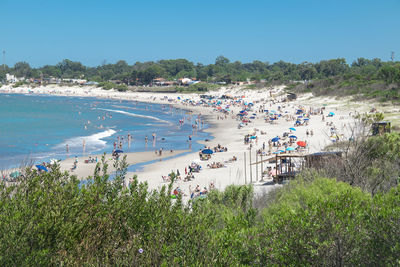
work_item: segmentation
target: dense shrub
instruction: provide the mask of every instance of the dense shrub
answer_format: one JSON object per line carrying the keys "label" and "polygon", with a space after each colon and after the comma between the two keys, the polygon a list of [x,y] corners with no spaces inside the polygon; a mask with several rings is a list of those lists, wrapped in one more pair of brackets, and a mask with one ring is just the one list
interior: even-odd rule
{"label": "dense shrub", "polygon": [[180,199],[170,199],[172,183],[158,191],[149,191],[146,183],[138,183],[136,177],[127,188],[123,183],[126,173],[126,166],[123,161],[117,163],[116,177],[110,182],[106,164],[84,183],[66,173],[62,173],[56,165],[47,173],[27,172],[24,179],[12,186],[0,185],[0,266],[94,265],[151,266],[158,265],[167,266],[176,265],[180,266],[297,265],[393,265],[399,265],[400,235],[398,224],[400,220],[400,187],[394,188],[387,193],[377,194],[373,197],[357,188],[334,180],[315,177],[294,182],[276,192],[268,204],[254,208],[252,186],[230,186],[223,192],[212,190],[206,198],[185,204]]}

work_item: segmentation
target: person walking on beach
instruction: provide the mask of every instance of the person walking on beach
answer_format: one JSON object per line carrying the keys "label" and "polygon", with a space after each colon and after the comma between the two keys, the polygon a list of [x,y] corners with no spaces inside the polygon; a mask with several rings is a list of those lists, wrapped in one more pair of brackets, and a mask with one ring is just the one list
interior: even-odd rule
{"label": "person walking on beach", "polygon": [[69,151],[69,146],[70,145],[66,144],[66,152],[68,155]]}

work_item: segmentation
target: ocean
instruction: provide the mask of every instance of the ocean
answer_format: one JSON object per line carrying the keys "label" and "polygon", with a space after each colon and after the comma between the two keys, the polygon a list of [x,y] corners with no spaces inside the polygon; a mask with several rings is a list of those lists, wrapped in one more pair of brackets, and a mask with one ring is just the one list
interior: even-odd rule
{"label": "ocean", "polygon": [[[209,126],[205,123],[198,125],[198,130],[194,135],[192,125],[196,123],[197,116],[190,116],[187,111],[175,108],[170,105],[165,105],[122,100],[103,99],[84,97],[73,97],[42,95],[0,94],[0,169],[12,168],[27,164],[48,161],[53,158],[60,159],[77,156],[99,154],[104,152],[111,153],[114,147],[114,142],[122,141],[122,150],[126,152],[153,151],[157,149],[170,150],[190,149],[192,151],[197,151],[203,147],[195,141],[212,138],[209,134],[201,131]],[[178,121],[185,117],[185,123],[181,126]],[[132,141],[128,142],[128,134],[132,136]],[[188,143],[189,135],[193,136],[192,141]],[[152,133],[156,135],[154,143]],[[146,135],[148,139],[147,145],[145,141]]]}

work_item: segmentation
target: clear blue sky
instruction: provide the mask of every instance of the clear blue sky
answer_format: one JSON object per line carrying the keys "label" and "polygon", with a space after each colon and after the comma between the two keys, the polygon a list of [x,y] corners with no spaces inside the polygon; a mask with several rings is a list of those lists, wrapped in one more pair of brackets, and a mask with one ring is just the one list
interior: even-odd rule
{"label": "clear blue sky", "polygon": [[36,67],[56,63],[66,58],[91,66],[99,65],[104,60],[111,64],[122,58],[131,64],[137,61],[182,58],[207,64],[214,62],[216,56],[223,55],[234,61],[249,62],[255,60],[274,62],[281,60],[297,63],[305,61],[314,62],[324,59],[343,57],[349,62],[359,57],[389,59],[391,51],[395,51],[397,61],[400,57],[400,0],[221,0],[143,0],[139,1],[105,0],[0,0],[0,49],[6,51],[6,65],[13,65],[19,61],[25,61]]}

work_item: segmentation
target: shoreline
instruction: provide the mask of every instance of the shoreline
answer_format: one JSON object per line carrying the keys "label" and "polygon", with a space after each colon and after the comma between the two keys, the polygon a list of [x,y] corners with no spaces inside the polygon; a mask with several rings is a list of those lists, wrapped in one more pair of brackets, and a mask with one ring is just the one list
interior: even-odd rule
{"label": "shoreline", "polygon": [[[9,88],[0,87],[0,94],[16,94],[42,96],[80,97],[106,100],[107,99],[121,100],[136,101],[144,103],[149,103],[161,105],[170,105],[175,108],[181,109],[185,112],[193,113],[194,110],[186,106],[175,103],[166,102],[161,100],[154,101],[152,93],[147,96],[147,98],[139,97],[135,95],[118,92],[113,90],[106,91],[93,86],[81,87],[74,87],[74,91],[67,90],[63,92],[66,88],[62,87],[54,88],[42,86],[40,91],[30,94],[31,88],[27,87]],[[141,169],[143,170],[148,164],[155,164],[151,162],[159,159],[162,160],[179,157],[185,154],[191,153],[198,153],[190,150],[177,150],[172,153],[167,151],[160,157],[154,155],[154,151],[150,150],[146,150],[144,151],[139,151],[124,153],[121,155],[127,155],[129,166],[140,164],[143,165]],[[85,179],[88,175],[93,175],[94,165],[92,169],[90,164],[86,165],[89,169],[89,171],[81,167],[79,163],[77,169],[69,173],[77,175],[81,179]],[[73,165],[74,157],[70,156],[67,156],[60,161],[62,170],[70,171]],[[90,156],[94,158],[98,157],[98,162],[103,154],[93,154],[89,155],[81,155],[77,157],[78,162],[82,162]],[[215,126],[206,118],[209,116],[204,116],[202,119],[209,127],[199,130],[211,133],[208,129]],[[20,169],[20,167],[12,167],[0,170],[0,172],[4,174],[10,173],[16,170]],[[106,157],[107,162],[110,162],[111,155],[107,152]],[[197,140],[196,143],[202,145],[204,141]],[[110,171],[114,171],[114,168],[109,168]],[[131,158],[136,160],[134,161],[130,160]],[[93,95],[87,92],[94,93]],[[144,156],[144,159],[139,157]],[[210,139],[214,138],[212,135]]]}
{"label": "shoreline", "polygon": [[[191,162],[197,162],[202,168],[201,172],[195,174],[195,180],[187,182],[177,180],[175,185],[180,187],[185,194],[184,198],[188,199],[191,191],[195,186],[206,187],[212,182],[216,188],[223,190],[227,185],[253,183],[255,191],[270,190],[280,185],[262,185],[271,181],[267,179],[260,183],[261,174],[259,166],[249,166],[250,151],[252,156],[252,162],[258,161],[254,150],[260,149],[267,140],[282,135],[283,132],[288,132],[288,128],[293,126],[293,121],[287,118],[279,120],[277,124],[269,124],[264,121],[264,114],[258,112],[257,108],[262,105],[271,110],[281,108],[290,114],[297,108],[301,106],[308,110],[310,108],[326,108],[326,114],[330,111],[337,113],[334,117],[321,120],[321,115],[313,115],[308,127],[298,127],[296,134],[300,140],[305,140],[309,144],[306,153],[320,152],[326,145],[333,143],[328,135],[330,127],[325,124],[330,123],[336,126],[344,138],[348,137],[355,112],[366,111],[372,107],[362,103],[345,102],[328,97],[315,98],[308,94],[300,95],[296,101],[284,103],[280,102],[284,96],[283,86],[278,86],[273,88],[261,90],[246,90],[239,87],[223,88],[217,91],[206,92],[207,95],[218,96],[229,94],[247,102],[254,102],[255,107],[254,111],[255,115],[253,121],[239,130],[237,126],[239,122],[235,115],[244,107],[240,105],[230,105],[231,112],[226,118],[218,119],[221,114],[217,109],[204,105],[193,106],[191,102],[178,101],[178,97],[189,99],[194,103],[198,103],[200,99],[199,94],[164,93],[126,92],[106,91],[98,88],[90,87],[86,88],[76,87],[67,88],[50,86],[34,88],[37,93],[78,97],[93,97],[109,99],[117,99],[171,105],[177,108],[190,111],[193,115],[200,114],[209,126],[205,131],[214,137],[210,142],[197,142],[210,148],[219,145],[227,147],[227,152],[216,153],[212,155],[212,160],[208,162],[200,162],[197,152],[179,154],[170,159],[160,161],[155,163],[145,164],[143,170],[136,172],[128,172],[127,181],[134,175],[138,175],[138,180],[148,182],[150,189],[160,189],[165,183],[161,177],[167,175],[172,171],[178,171],[183,175]],[[260,142],[252,142],[253,149],[249,150],[249,145],[243,143],[243,137],[251,132],[255,133],[260,138]],[[224,163],[225,167],[216,169],[210,169],[206,166],[214,161]],[[26,93],[31,89],[12,88],[7,93]],[[314,136],[310,137],[306,134],[306,129],[315,132]],[[228,161],[234,156],[238,159],[234,162]],[[6,89],[1,88],[0,93]],[[264,136],[261,132],[265,132]]]}

